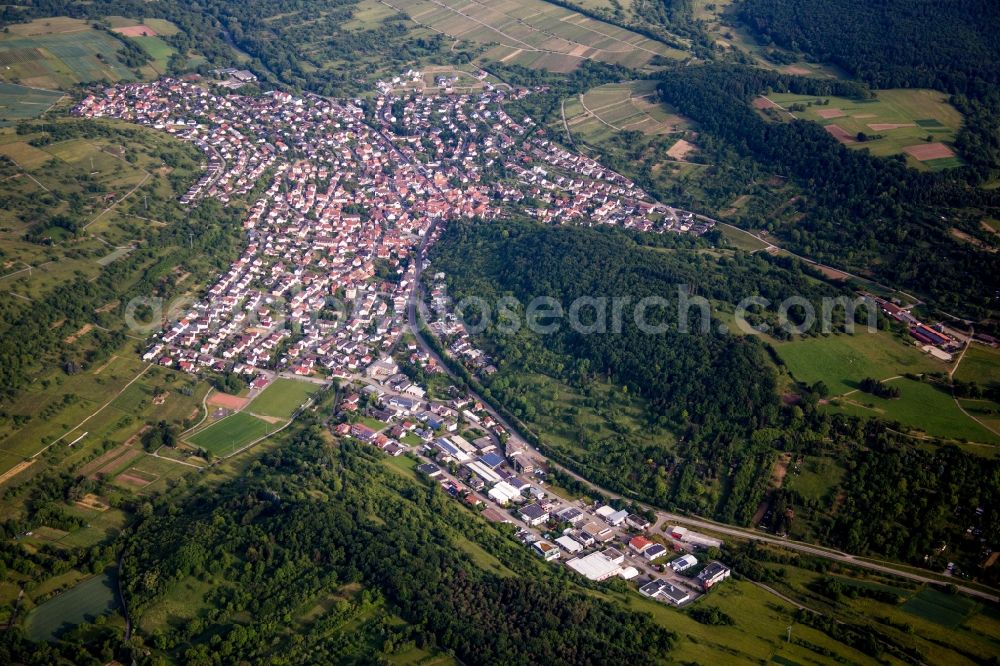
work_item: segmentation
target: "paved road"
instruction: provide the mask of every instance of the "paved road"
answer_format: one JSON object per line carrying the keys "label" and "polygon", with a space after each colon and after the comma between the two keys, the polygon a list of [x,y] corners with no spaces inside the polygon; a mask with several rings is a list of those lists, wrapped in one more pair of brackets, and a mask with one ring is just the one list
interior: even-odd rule
{"label": "paved road", "polygon": [[[889,563],[879,563],[836,550],[720,523],[700,516],[680,515],[655,508],[601,487],[571,470],[548,459],[530,444],[512,424],[470,388],[470,394],[483,404],[487,412],[510,433],[511,438],[522,445],[533,458],[546,462],[549,467],[557,469],[610,499],[622,499],[632,502],[656,515],[654,530],[666,523],[677,523],[741,539],[752,539],[810,555],[881,573],[889,574],[920,583],[936,583],[949,582],[930,576],[899,569]],[[458,379],[444,361],[422,336],[417,320],[417,304],[420,298],[420,278],[423,267],[423,255],[437,223],[436,220],[428,230],[414,257],[414,280],[409,299],[407,316],[409,327],[421,349],[437,362],[454,379]],[[955,583],[959,591],[971,596],[994,602],[1000,601],[1000,595]]]}

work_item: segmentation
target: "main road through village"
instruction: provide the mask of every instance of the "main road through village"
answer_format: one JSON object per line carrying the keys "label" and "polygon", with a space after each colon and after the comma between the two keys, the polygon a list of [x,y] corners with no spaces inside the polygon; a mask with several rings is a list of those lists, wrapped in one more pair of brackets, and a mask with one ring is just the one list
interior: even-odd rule
{"label": "main road through village", "polygon": [[[573,471],[547,458],[528,442],[512,423],[469,387],[470,394],[483,404],[487,412],[508,431],[513,439],[524,447],[531,456],[540,461],[545,461],[550,468],[558,469],[593,490],[611,499],[627,500],[656,515],[654,530],[666,523],[680,523],[735,538],[756,540],[809,555],[843,563],[855,567],[892,575],[919,583],[952,584],[960,591],[971,596],[994,602],[1000,601],[1000,595],[966,585],[948,578],[926,575],[901,568],[891,563],[875,561],[832,549],[720,523],[695,515],[678,515],[636,501],[599,486]],[[451,368],[426,341],[419,325],[417,309],[421,301],[421,276],[425,251],[436,229],[436,219],[428,229],[415,254],[413,284],[407,304],[407,314],[408,326],[422,350],[433,358],[452,378],[460,381]]]}

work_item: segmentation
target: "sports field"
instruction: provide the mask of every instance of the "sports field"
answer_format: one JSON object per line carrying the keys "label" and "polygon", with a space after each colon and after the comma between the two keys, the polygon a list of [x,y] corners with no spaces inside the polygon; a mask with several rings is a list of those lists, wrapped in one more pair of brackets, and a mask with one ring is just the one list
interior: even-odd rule
{"label": "sports field", "polygon": [[31,612],[26,621],[26,632],[29,638],[36,641],[54,639],[63,631],[85,621],[91,622],[97,617],[113,611],[117,606],[117,598],[115,590],[116,580],[112,569],[103,574],[92,577],[47,601]]}
{"label": "sports field", "polygon": [[455,38],[481,44],[500,44],[486,53],[484,59],[561,72],[571,71],[587,58],[637,68],[646,67],[655,56],[676,59],[687,57],[685,53],[635,33],[540,0],[405,0],[387,0],[388,5],[406,14],[417,23]]}
{"label": "sports field", "polygon": [[61,18],[37,20],[0,35],[0,78],[7,82],[48,89],[65,88],[81,82],[106,81],[110,82],[135,78],[131,70],[122,63],[117,54],[123,45],[108,32],[94,29],[90,24],[81,20]]}
{"label": "sports field", "polygon": [[[767,98],[796,118],[810,120],[820,123],[841,142],[854,148],[865,148],[880,156],[906,154],[908,164],[917,168],[936,170],[960,165],[961,161],[956,157],[950,147],[962,122],[961,114],[947,102],[947,95],[938,91],[923,89],[889,89],[878,91],[875,100],[852,100],[847,98],[806,96],[787,93],[770,94]],[[856,136],[860,133],[881,138],[858,141]]]}
{"label": "sports field", "polygon": [[220,456],[227,455],[268,434],[279,428],[283,424],[271,424],[261,419],[244,412],[237,412],[199,431],[186,439],[192,444]]}
{"label": "sports field", "polygon": [[288,419],[319,387],[309,382],[290,379],[278,378],[271,383],[266,389],[249,404],[248,411],[257,414]]}
{"label": "sports field", "polygon": [[566,121],[571,133],[592,141],[619,131],[639,131],[648,135],[658,135],[674,133],[690,128],[691,124],[686,118],[672,112],[670,108],[656,100],[656,82],[649,79],[624,83],[610,84],[591,89],[584,94],[564,101]]}

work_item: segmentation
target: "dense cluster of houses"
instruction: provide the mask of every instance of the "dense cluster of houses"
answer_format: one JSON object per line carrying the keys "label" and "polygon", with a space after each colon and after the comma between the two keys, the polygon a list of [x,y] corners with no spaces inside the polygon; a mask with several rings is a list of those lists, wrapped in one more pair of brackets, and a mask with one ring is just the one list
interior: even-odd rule
{"label": "dense cluster of houses", "polygon": [[448,354],[462,363],[469,372],[483,376],[493,375],[497,370],[490,356],[480,348],[454,310],[453,304],[447,293],[445,272],[436,272],[433,277],[429,291],[431,316],[428,325],[429,330],[444,343]]}
{"label": "dense cluster of houses", "polygon": [[[217,95],[203,80],[165,78],[153,83],[120,84],[84,98],[75,109],[82,116],[119,118],[161,129],[195,145],[208,157],[205,173],[180,200],[192,204],[207,196],[226,202],[249,193],[266,175],[269,186],[251,206],[244,224],[248,242],[242,255],[178,321],[170,322],[146,352],[145,359],[191,372],[238,367],[251,376],[264,367],[305,375],[352,376],[363,371],[400,338],[402,315],[413,284],[412,254],[435,221],[468,216],[491,220],[507,207],[522,206],[542,221],[607,224],[649,230],[677,228],[676,221],[688,215],[657,203],[631,181],[591,159],[556,145],[536,133],[529,117],[516,121],[503,110],[503,102],[525,96],[530,91],[489,89],[475,95],[381,95],[371,102],[331,100],[312,95],[297,97],[275,90],[259,96]],[[458,330],[453,352],[479,372],[492,373],[494,365]],[[224,73],[243,81],[241,71]]]}

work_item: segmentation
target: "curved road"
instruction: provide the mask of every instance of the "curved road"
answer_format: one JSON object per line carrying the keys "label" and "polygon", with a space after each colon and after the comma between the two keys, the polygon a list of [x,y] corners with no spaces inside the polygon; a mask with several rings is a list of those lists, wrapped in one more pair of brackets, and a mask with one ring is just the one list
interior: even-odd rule
{"label": "curved road", "polygon": [[[862,558],[833,549],[779,537],[720,523],[703,517],[674,514],[621,495],[599,486],[569,469],[550,460],[529,444],[516,428],[469,387],[469,393],[484,405],[486,411],[509,432],[512,439],[523,446],[534,458],[546,461],[549,466],[557,469],[597,492],[609,498],[629,501],[656,515],[653,530],[667,523],[679,523],[742,539],[752,539],[810,555],[885,574],[889,574],[920,583],[943,584],[953,583],[960,592],[993,602],[1000,602],[1000,595],[963,585],[959,583],[900,569],[887,562],[883,563]],[[414,279],[407,305],[408,325],[420,348],[437,362],[454,379],[458,379],[450,368],[422,336],[417,319],[417,306],[420,296],[420,279],[423,267],[423,255],[438,224],[436,219],[428,229],[414,256]]]}

